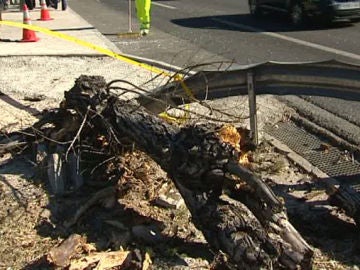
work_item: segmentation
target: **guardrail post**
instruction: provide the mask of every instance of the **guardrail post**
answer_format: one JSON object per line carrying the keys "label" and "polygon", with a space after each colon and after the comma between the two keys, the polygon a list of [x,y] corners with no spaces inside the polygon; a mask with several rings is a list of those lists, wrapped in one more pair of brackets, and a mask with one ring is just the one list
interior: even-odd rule
{"label": "guardrail post", "polygon": [[250,70],[247,74],[247,81],[248,95],[249,103],[250,123],[251,137],[253,142],[257,145],[258,145],[258,139],[257,120],[256,97],[255,90],[254,75],[253,71]]}

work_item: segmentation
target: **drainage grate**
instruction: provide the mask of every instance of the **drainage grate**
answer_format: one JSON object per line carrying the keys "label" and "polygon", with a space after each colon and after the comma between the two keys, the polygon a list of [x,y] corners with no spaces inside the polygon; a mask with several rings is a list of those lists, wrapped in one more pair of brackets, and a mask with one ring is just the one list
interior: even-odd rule
{"label": "drainage grate", "polygon": [[315,166],[327,174],[332,177],[345,176],[354,176],[360,173],[360,164],[355,159],[354,161],[343,151],[335,147],[331,147],[325,151],[322,146],[328,142],[324,141],[314,135],[307,132],[296,125],[292,122],[280,122],[273,126],[268,125],[264,127],[264,131],[285,144],[295,152],[303,157]]}

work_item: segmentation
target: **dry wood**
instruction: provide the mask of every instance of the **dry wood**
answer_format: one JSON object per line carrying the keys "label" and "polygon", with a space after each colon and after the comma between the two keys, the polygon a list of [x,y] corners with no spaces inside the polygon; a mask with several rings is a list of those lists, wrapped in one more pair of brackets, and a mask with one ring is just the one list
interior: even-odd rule
{"label": "dry wood", "polygon": [[358,226],[360,225],[360,194],[353,189],[349,186],[345,185],[340,185],[340,183],[333,178],[326,182],[327,190],[331,203],[345,210],[348,215],[354,218],[355,221]]}
{"label": "dry wood", "polygon": [[23,149],[25,145],[26,147],[27,143],[28,142],[16,141],[12,141],[4,144],[0,144],[0,154],[3,154],[17,150],[18,151],[24,150]]}
{"label": "dry wood", "polygon": [[84,240],[80,235],[76,234],[72,234],[64,241],[58,246],[52,248],[49,253],[47,257],[48,261],[54,264],[55,266],[60,267],[65,267],[69,265],[70,263],[71,258],[72,258],[78,254],[79,250],[83,244]]}
{"label": "dry wood", "polygon": [[[110,251],[104,252],[93,253],[87,256],[72,261],[68,268],[69,270],[90,269],[100,270],[115,269],[126,269],[127,265],[131,258],[131,255],[129,251]],[[94,264],[96,266],[94,269]]]}

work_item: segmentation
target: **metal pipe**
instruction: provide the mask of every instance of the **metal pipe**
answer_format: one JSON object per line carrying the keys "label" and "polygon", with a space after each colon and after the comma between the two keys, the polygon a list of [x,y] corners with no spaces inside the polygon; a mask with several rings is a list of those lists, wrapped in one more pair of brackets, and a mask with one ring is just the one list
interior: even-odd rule
{"label": "metal pipe", "polygon": [[257,122],[256,101],[256,97],[254,83],[254,75],[252,71],[250,70],[247,74],[247,79],[248,95],[249,103],[250,123],[251,137],[253,142],[257,145],[258,145],[258,133]]}
{"label": "metal pipe", "polygon": [[132,11],[131,13],[132,8],[131,4],[131,0],[128,0],[128,32],[131,33],[132,33],[132,18],[131,20]]}

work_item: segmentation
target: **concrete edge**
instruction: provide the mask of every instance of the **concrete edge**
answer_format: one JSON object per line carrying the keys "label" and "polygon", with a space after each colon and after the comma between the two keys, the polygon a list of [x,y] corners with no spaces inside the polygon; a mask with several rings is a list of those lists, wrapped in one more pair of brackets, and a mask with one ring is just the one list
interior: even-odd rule
{"label": "concrete edge", "polygon": [[155,60],[150,58],[141,57],[129,54],[124,54],[124,53],[120,55],[122,55],[136,61],[141,62],[147,64],[151,66],[155,66],[158,68],[163,69],[174,72],[185,74],[183,73],[189,74],[191,75],[197,73],[195,72],[181,72],[185,69],[183,68],[178,66],[172,65],[168,63],[160,61]]}

